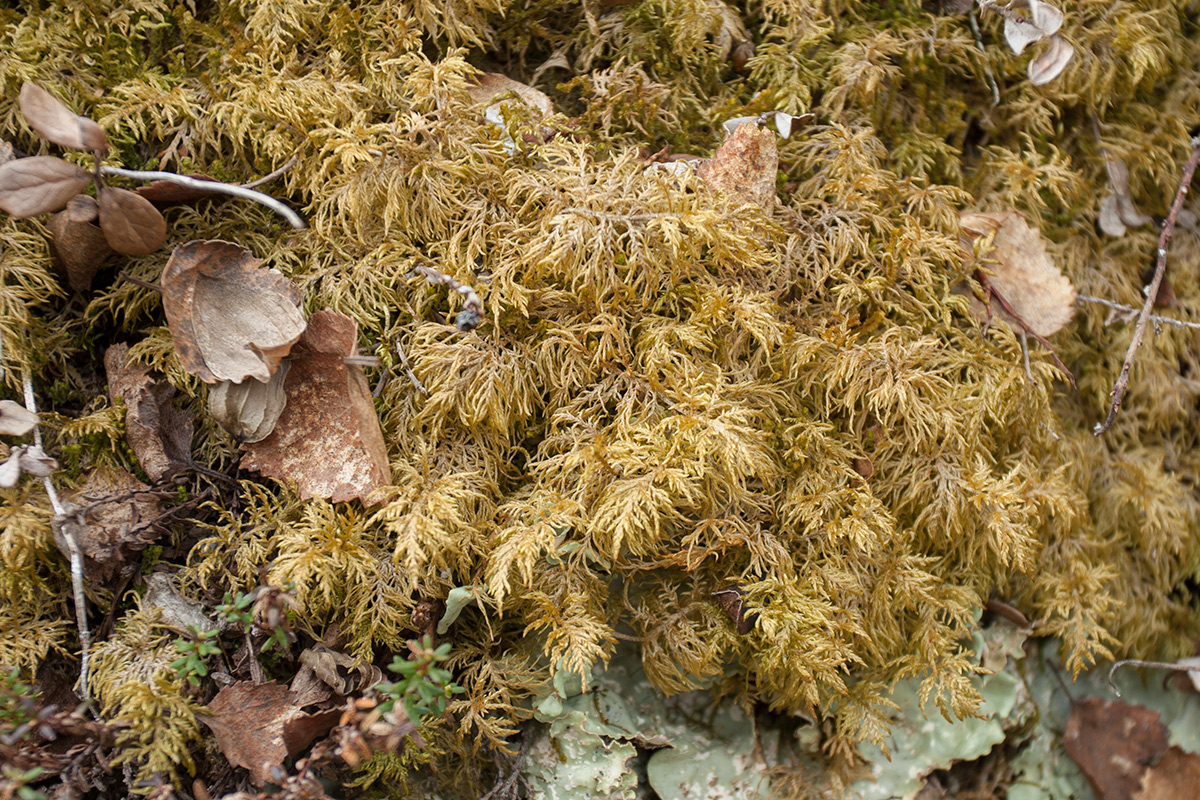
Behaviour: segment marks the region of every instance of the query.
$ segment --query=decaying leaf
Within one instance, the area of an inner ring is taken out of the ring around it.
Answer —
[[[148,589],[143,600],[143,607],[158,609],[160,623],[180,633],[186,633],[191,627],[201,632],[219,629],[217,623],[203,611],[201,605],[181,595],[177,587],[177,575],[164,572],[156,572],[144,577]]]
[[[552,116],[554,112],[553,104],[549,97],[539,90],[509,78],[499,73],[482,73],[476,77],[476,84],[469,89],[470,96],[476,103],[489,105],[489,112],[494,97],[513,91],[522,103],[539,112],[544,117]]]
[[[192,203],[202,199],[220,200],[229,196],[184,185],[175,181],[167,180],[156,180],[134,189],[138,195],[158,206]],[[184,173],[185,177],[206,181],[216,181],[212,176],[201,173]]]
[[[79,167],[56,157],[46,156],[36,156],[10,161],[0,166],[0,209],[16,218],[26,218],[61,209],[73,197],[81,193],[91,180],[91,176]]]
[[[227,431],[241,442],[257,442],[267,437],[273,430],[286,404],[284,384],[289,368],[289,361],[283,361],[267,383],[250,378],[240,383],[225,381],[216,384],[209,390],[207,406],[209,414]]]
[[[162,529],[155,524],[162,512],[161,499],[133,475],[123,470],[110,467],[98,467],[89,474],[87,481],[68,495],[73,510],[55,522],[60,526],[69,526],[85,559],[85,574],[103,583],[118,575],[127,576],[137,569],[139,553],[160,536]],[[59,545],[69,559],[70,554],[64,543]]]
[[[38,417],[20,404],[11,400],[0,400],[0,435],[23,436],[33,430],[37,423]]]
[[[737,127],[710,159],[700,162],[696,173],[709,187],[723,192],[736,202],[755,204],[769,210],[774,206],[778,158],[775,134],[750,121]]]
[[[147,368],[137,364],[127,364],[128,345],[122,343],[111,346],[106,352],[104,359],[111,399],[123,398],[126,406],[126,439],[146,473],[154,482],[159,482],[191,466],[191,443],[193,428],[193,414],[189,411],[175,408],[171,400],[176,391],[168,383],[151,379]]]
[[[331,688],[336,694],[344,696],[362,690],[379,682],[382,678],[382,671],[371,663],[360,664],[344,653],[333,650],[319,644],[301,652],[299,659],[302,664],[311,668],[317,677]]]
[[[48,476],[58,469],[58,461],[46,455],[40,447],[22,445],[11,449],[6,460],[0,466],[0,488],[10,488],[16,485],[22,473],[43,477]]]
[[[335,709],[306,714],[296,695],[287,688],[273,683],[256,684],[240,681],[222,689],[208,706],[212,716],[199,717],[213,732],[217,745],[232,764],[248,769],[254,782],[261,785],[271,781],[271,768],[282,764],[285,758],[296,756],[317,738],[331,730],[342,710]]]
[[[1074,54],[1074,47],[1062,37],[1058,35],[1051,37],[1047,48],[1028,64],[1027,74],[1032,84],[1038,86],[1051,82],[1061,74],[1071,60]]]
[[[1006,15],[1004,27],[1005,39],[1014,53],[1019,54],[1030,44],[1055,33],[1060,29],[1064,18],[1063,12],[1057,8],[1040,0],[1029,0],[1030,18],[1026,19],[1015,15]]]
[[[109,245],[116,252],[133,256],[148,255],[161,247],[166,238],[166,222],[162,215],[151,203],[132,191],[105,186],[97,196],[100,226]]]
[[[1063,736],[1063,745],[1067,753],[1080,768],[1100,800],[1127,800],[1137,792],[1148,765],[1153,764],[1167,748],[1167,729],[1161,722],[1158,714],[1144,707],[1098,698],[1089,698],[1074,705]]]
[[[743,601],[744,591],[740,585],[732,585],[721,589],[713,593],[714,600],[735,625],[736,632],[740,635],[746,635],[752,630],[759,614],[752,612],[747,615]]]
[[[1178,747],[1172,746],[1165,751],[1158,762],[1144,772],[1139,790],[1132,796],[1132,800],[1194,800],[1200,790],[1200,755],[1185,752]]]
[[[1098,221],[1101,231],[1108,235],[1116,237],[1124,235],[1128,227],[1139,227],[1152,221],[1151,217],[1140,212],[1134,203],[1130,194],[1128,168],[1122,159],[1109,157],[1106,161],[1106,169],[1108,177],[1110,193],[1102,200]]]
[[[51,234],[50,249],[68,285],[75,291],[85,291],[89,288],[96,273],[113,251],[109,245],[104,233],[93,221],[98,218],[98,205],[93,197],[78,194],[68,202],[66,209],[51,216],[48,225]]]
[[[285,382],[286,406],[270,436],[259,442],[246,444],[241,466],[278,479],[295,481],[303,498],[322,497],[338,502],[359,498],[367,502],[374,489],[390,484],[391,476],[385,445],[370,391],[360,367],[346,365],[343,359],[356,354],[356,322],[341,313],[326,309],[314,314],[292,358],[290,371]]]
[[[102,128],[91,119],[76,114],[49,92],[27,81],[22,87],[19,97],[19,105],[22,113],[31,127],[45,139],[62,147],[79,150],[107,152],[109,148],[108,140]]]
[[[226,380],[237,383],[250,378],[266,383],[306,329],[299,289],[279,272],[259,267],[261,260],[253,257],[248,249],[234,243],[217,240],[191,241],[175,248],[162,274],[163,305],[176,351],[182,366],[208,384]]]
[[[1046,251],[1046,244],[1039,231],[1029,226],[1017,211],[1004,211],[987,213],[964,213],[959,217],[963,234],[962,245],[967,258],[971,260],[973,244],[977,240],[991,238],[991,249],[984,252],[982,266],[989,274],[990,282],[1030,327],[1033,332],[1043,337],[1051,335],[1069,322],[1074,312],[1075,289],[1052,261]],[[972,309],[981,320],[987,319],[988,308],[976,298],[971,298]],[[991,312],[999,315],[1012,325],[1019,324],[993,302]]]

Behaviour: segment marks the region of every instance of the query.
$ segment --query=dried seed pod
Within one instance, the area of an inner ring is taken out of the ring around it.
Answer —
[[[288,361],[283,361],[267,383],[250,378],[238,383],[223,381],[213,386],[209,391],[207,407],[210,415],[227,431],[243,443],[254,443],[265,439],[274,429],[286,405],[285,380],[290,366]]]

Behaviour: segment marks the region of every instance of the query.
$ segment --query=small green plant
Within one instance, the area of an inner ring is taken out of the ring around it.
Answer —
[[[3,767],[3,777],[0,781],[0,796],[7,798],[15,796],[21,800],[46,800],[45,794],[32,788],[28,785],[36,780],[45,770],[41,767],[35,767],[23,771],[7,765]]]
[[[421,717],[431,713],[441,714],[445,712],[447,698],[454,694],[463,693],[465,689],[453,682],[451,672],[437,665],[449,659],[450,643],[444,643],[434,648],[432,638],[427,635],[421,639],[409,641],[410,659],[397,654],[388,669],[401,677],[397,682],[379,684],[376,688],[387,699],[379,706],[384,712],[392,710],[397,702],[401,703],[405,711],[414,724],[419,724]]]
[[[249,633],[253,627],[253,613],[251,608],[255,598],[254,593],[239,593],[235,599],[230,593],[226,592],[224,596],[224,602],[216,608],[216,612],[221,618],[239,626],[243,633]]]
[[[35,717],[37,709],[33,699],[33,688],[21,680],[18,668],[12,668],[0,674],[0,735],[19,727]]]
[[[175,641],[175,648],[182,655],[170,664],[178,675],[196,687],[200,686],[200,678],[207,676],[209,670],[205,659],[222,651],[216,641],[219,632],[215,629],[201,632],[196,626],[188,626],[192,636],[188,638],[181,637]]]

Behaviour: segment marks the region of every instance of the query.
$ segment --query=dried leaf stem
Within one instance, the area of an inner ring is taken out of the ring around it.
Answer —
[[[81,651],[80,674],[80,694],[84,701],[90,700],[89,685],[89,665],[90,633],[86,612],[86,597],[84,591],[83,555],[68,526],[59,526],[70,555],[70,567],[77,625],[79,633]],[[26,368],[22,373],[24,404],[29,413],[37,414],[36,398],[33,389],[31,372]],[[46,493],[57,518],[64,518],[67,512],[59,498],[50,477],[46,475],[43,480]],[[35,447],[41,450],[43,443],[40,428],[36,423],[33,429]]]
[[[1083,302],[1093,303],[1107,307],[1112,312],[1106,320],[1105,325],[1109,324],[1114,320],[1122,322],[1127,322],[1137,317],[1140,312],[1137,308],[1102,298],[1082,295],[1077,295],[1076,300]],[[1180,328],[1200,330],[1200,323],[1176,319],[1159,315],[1151,314],[1146,318],[1157,326],[1168,325]]]
[[[215,181],[199,179],[168,172],[131,170],[110,166],[102,166],[100,170],[101,175],[116,176],[134,180],[151,181],[159,180],[172,182],[197,190],[225,194],[253,201],[271,209],[285,218],[294,229],[303,229],[307,226],[298,214],[285,204],[274,198],[246,187]]]
[[[1022,330],[1022,334],[1026,334],[1034,339],[1045,348],[1060,371],[1064,373],[1073,389],[1077,388],[1073,374],[1059,358],[1048,341],[1034,330],[1030,326],[1008,301],[995,287],[982,270],[976,270],[974,276],[979,282],[989,297],[994,297],[1003,309],[1007,313],[1015,320]],[[1026,363],[1027,374],[1029,371],[1028,363]]]
[[[1125,357],[1120,374],[1110,394],[1112,399],[1106,420],[1094,428],[1093,433],[1098,436],[1109,430],[1115,420],[1128,384],[1129,375],[1135,355],[1141,344],[1166,270],[1166,254],[1179,211],[1188,192],[1193,176],[1200,161],[1200,136],[1191,139],[1192,152],[1184,167],[1179,187],[1167,217],[1163,224],[1158,243],[1156,268],[1151,283],[1145,291],[1145,298],[1134,333]]]

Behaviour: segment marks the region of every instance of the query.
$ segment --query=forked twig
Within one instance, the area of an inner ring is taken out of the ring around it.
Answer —
[[[1200,162],[1200,137],[1194,137],[1190,143],[1193,150],[1185,165],[1178,190],[1167,217],[1163,224],[1158,243],[1156,268],[1151,283],[1145,291],[1146,297],[1118,378],[1110,394],[1112,401],[1105,421],[1094,428],[1093,433],[1098,436],[1110,429],[1120,408],[1123,397],[1128,385],[1129,375],[1135,355],[1141,344],[1166,270],[1166,254],[1176,221],[1194,174]]]

